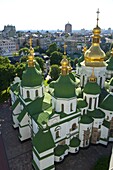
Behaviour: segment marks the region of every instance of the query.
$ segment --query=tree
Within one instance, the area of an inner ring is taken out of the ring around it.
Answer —
[[[28,60],[28,56],[22,56],[20,59],[21,64],[22,63],[27,61]]]
[[[35,57],[36,60],[40,66],[41,70],[44,71],[44,60],[43,59],[39,57]]]
[[[50,56],[52,52],[57,51],[57,47],[56,43],[52,43],[52,45],[51,43],[47,51],[46,52],[47,55]]]
[[[21,55],[23,54],[24,55],[28,55],[29,53],[29,49],[27,47],[23,47],[25,48],[22,48],[18,51],[20,56]]]
[[[36,46],[34,49],[34,52],[39,52],[40,54],[44,53],[44,51],[40,46]]]
[[[55,51],[51,53],[50,60],[50,65],[51,65],[55,64],[60,65],[60,63],[63,57],[63,54],[57,51]]]
[[[22,78],[23,70],[24,72],[26,64],[24,63],[16,63],[15,70],[15,74],[19,75],[17,76],[21,78]]]
[[[57,80],[59,76],[60,72],[60,69],[58,65],[52,65],[50,69],[50,73],[49,73],[52,79],[53,80]]]
[[[9,61],[8,57],[4,57],[0,56],[0,65],[5,65],[10,63],[10,59]]]

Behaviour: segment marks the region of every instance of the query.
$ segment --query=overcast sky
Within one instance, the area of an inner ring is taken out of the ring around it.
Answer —
[[[99,7],[100,13],[99,18],[100,18],[99,22],[99,26],[103,29],[108,29],[110,26],[113,30],[113,0],[67,0],[69,1],[63,0],[0,0],[0,30],[3,30],[5,24],[6,25],[12,25],[16,26],[16,30],[31,30],[29,29],[35,30],[33,29],[40,30],[46,30],[59,29],[64,30],[65,24],[69,21],[72,25],[72,29],[74,30],[83,29],[81,28],[89,29],[93,29],[96,25],[96,12]]]

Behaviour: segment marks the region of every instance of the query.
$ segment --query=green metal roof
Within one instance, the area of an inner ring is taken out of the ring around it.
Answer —
[[[73,147],[78,147],[80,145],[80,141],[77,137],[73,137],[70,141],[70,146]]]
[[[13,111],[19,103],[20,101],[18,97],[17,100],[13,103],[12,108]]]
[[[18,121],[21,122],[27,112],[26,107],[24,107],[24,108],[21,113],[20,113],[18,117]]]
[[[75,77],[73,73],[69,73],[69,77],[75,82],[76,81]]]
[[[89,114],[87,115],[93,118],[100,118],[98,119],[103,118],[105,117],[105,113],[99,109],[95,109],[94,111],[90,111],[86,112]]]
[[[111,56],[108,62],[106,63],[108,63],[107,70],[109,70],[113,71],[113,56]]]
[[[75,89],[75,84],[71,78],[70,79],[69,75],[63,76],[65,75],[62,75],[57,79],[58,80],[50,83],[50,87],[54,88],[54,96],[58,98],[69,98],[74,97],[76,96]]]
[[[77,104],[78,108],[84,108],[88,106],[86,105],[88,105],[86,101],[81,98],[77,99]]]
[[[39,153],[45,152],[46,151],[55,147],[54,141],[52,136],[50,130],[43,131],[40,129],[33,139],[33,144],[38,152]]]
[[[81,118],[80,123],[85,124],[89,124],[93,122],[93,119],[90,117],[86,115],[85,115],[81,116]]]
[[[42,84],[42,77],[41,72],[36,69],[36,67],[27,67],[27,69],[23,72],[21,84],[22,88],[23,86],[26,87],[33,87],[38,86]]]
[[[101,93],[101,89],[99,85],[95,82],[88,82],[85,86],[83,92],[87,94],[94,94],[92,95],[100,94]]]
[[[68,148],[69,149],[70,148],[66,145],[57,145],[57,146],[54,151],[55,152],[55,156],[62,156],[65,152]]]
[[[81,62],[84,61],[84,54],[82,54],[82,55],[78,60],[78,66],[81,67]]]
[[[113,111],[113,97],[110,93],[105,99],[104,101],[103,99],[103,101],[100,105],[101,108],[106,110]]]

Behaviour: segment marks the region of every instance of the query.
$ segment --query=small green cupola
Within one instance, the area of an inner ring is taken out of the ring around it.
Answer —
[[[68,60],[66,59],[66,55],[64,55],[64,57],[61,62],[61,74],[59,78],[57,80],[50,83],[50,88],[53,88],[54,90],[52,94],[52,108],[57,112],[62,112],[68,114],[70,114],[76,111],[76,96],[75,87],[75,83],[72,79],[71,77],[70,79],[70,74],[69,76],[71,70]]]

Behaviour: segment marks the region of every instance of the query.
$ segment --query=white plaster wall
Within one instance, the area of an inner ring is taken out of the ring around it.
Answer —
[[[102,67],[94,67],[94,73],[97,78],[97,82],[100,86],[100,77],[102,77],[102,83],[101,88],[105,87],[104,86],[105,79],[106,77],[105,72],[106,74],[106,66]],[[82,72],[81,76],[80,81],[81,79],[81,83],[82,85],[83,77],[84,76],[85,76],[84,85],[84,87],[92,73],[92,71],[93,67],[85,66],[85,64],[83,61],[81,64],[82,69],[81,74]]]
[[[100,138],[102,138],[105,139],[103,138],[107,139],[109,134],[109,129],[102,125],[101,130],[101,134]]]
[[[31,138],[31,130],[29,126],[21,127],[19,125],[19,132],[21,136],[20,140],[22,141],[27,139]]]
[[[13,127],[16,128],[19,126],[19,122],[17,118],[18,118],[18,114],[16,115],[12,115],[13,121]]]
[[[105,114],[105,118],[108,122],[109,121],[112,119],[113,115],[113,111],[109,111],[101,108],[99,109],[102,110]]]
[[[106,70],[106,78],[112,78],[113,72],[113,71],[109,70]]]
[[[19,102],[18,104],[14,110],[13,111],[14,116],[15,115],[20,113],[21,111],[21,107]]]
[[[32,119],[32,125],[33,129],[32,129],[35,134],[39,131],[39,128],[36,122]]]
[[[54,165],[54,155],[52,155],[44,159],[40,160],[40,170],[42,170],[50,166]]]
[[[92,111],[93,110],[95,109],[95,98],[96,100],[96,109],[98,107],[99,95],[100,94],[95,95],[83,93],[83,99],[87,98],[86,99],[87,104],[88,102],[88,110]],[[91,110],[89,107],[89,103],[91,97],[92,99]]]
[[[31,87],[33,88],[25,87],[21,88],[23,89],[23,94],[22,93],[22,89],[21,91],[21,95],[23,95],[23,100],[24,99],[28,98],[27,97],[27,91],[31,92],[30,93],[30,99],[33,100],[37,97],[35,93],[37,89],[38,91],[38,97],[42,97],[44,94],[43,93],[44,89],[43,88],[45,87],[41,86],[36,86],[38,87]]]
[[[98,126],[103,124],[103,122],[104,118],[99,119],[95,118],[92,119],[94,119],[93,123],[93,127],[98,128],[100,127]]]
[[[29,117],[27,112],[20,123],[21,126],[28,125],[28,123]]]
[[[64,113],[69,114],[75,112],[76,112],[76,107],[77,101],[76,97],[68,99],[64,98],[66,99],[62,98],[64,99],[57,98],[57,99],[53,97],[52,98],[52,108],[55,109],[56,112],[62,112],[62,103],[64,106]],[[72,102],[72,110],[71,112],[70,106]]]

